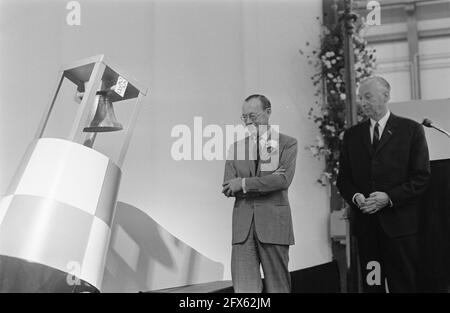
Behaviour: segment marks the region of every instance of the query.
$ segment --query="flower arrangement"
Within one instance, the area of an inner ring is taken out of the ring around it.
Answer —
[[[316,90],[315,94],[317,98],[309,112],[309,116],[319,128],[320,134],[316,139],[315,144],[305,147],[312,152],[313,156],[319,159],[325,158],[326,166],[318,181],[325,186],[329,183],[336,184],[339,166],[339,153],[346,125],[345,118],[346,96],[344,50],[344,36],[340,23],[333,28],[322,25],[322,33],[319,49],[312,49],[312,54],[306,55],[308,63],[316,68],[317,72],[310,78]],[[366,25],[360,22],[353,37],[354,58],[354,67],[357,87],[361,80],[372,75],[376,67],[375,49],[369,48],[362,35]],[[362,112],[358,109],[358,122],[365,118]],[[305,55],[301,49],[300,54]]]

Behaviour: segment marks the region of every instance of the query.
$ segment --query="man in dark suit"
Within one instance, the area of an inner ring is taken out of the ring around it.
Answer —
[[[294,245],[294,237],[290,206],[288,198],[288,188],[294,176],[297,152],[297,140],[293,138],[275,131],[269,125],[269,119],[271,112],[271,106],[269,101],[264,95],[251,95],[244,101],[242,111],[242,119],[246,126],[254,126],[256,132],[242,140],[234,143],[226,162],[223,187],[222,192],[228,197],[235,197],[232,220],[232,253],[231,268],[234,292],[261,292],[263,288],[260,271],[260,265],[264,272],[264,285],[266,292],[282,292],[286,293],[291,291],[291,282],[288,268],[289,254],[289,245]]]
[[[430,176],[429,153],[423,127],[417,122],[392,114],[387,107],[390,96],[390,85],[383,77],[369,77],[360,84],[358,93],[363,111],[370,119],[350,128],[345,132],[340,161],[340,167],[337,183],[340,193],[352,208],[354,230],[357,239],[364,292],[385,292],[384,282],[386,277],[389,292],[417,292],[416,279],[416,270],[418,259],[417,231],[420,202],[419,197],[425,190]]]

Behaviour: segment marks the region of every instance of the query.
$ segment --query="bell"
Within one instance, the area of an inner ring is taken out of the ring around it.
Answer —
[[[97,98],[97,107],[95,115],[89,126],[83,129],[84,132],[109,132],[121,130],[124,128],[122,126],[117,120],[114,112],[113,105],[108,96],[106,90],[101,90],[96,92]]]

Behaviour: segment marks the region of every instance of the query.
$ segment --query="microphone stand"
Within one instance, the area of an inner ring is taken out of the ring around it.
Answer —
[[[436,127],[433,125],[432,126],[433,128],[443,133],[448,137],[450,138],[450,133],[440,128]]]
[[[429,128],[433,128],[440,132],[444,134],[448,137],[450,138],[450,133],[447,131],[441,128],[434,125],[433,125],[431,121],[427,119],[426,119],[422,122],[422,126],[423,125]]]

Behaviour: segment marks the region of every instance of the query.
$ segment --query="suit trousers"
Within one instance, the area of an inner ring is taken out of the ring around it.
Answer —
[[[363,291],[371,293],[382,293],[386,292],[385,283],[385,279],[387,282],[388,291],[396,293],[417,292],[417,276],[418,250],[417,235],[412,235],[390,238],[382,228],[379,221],[378,216],[374,215],[370,217],[366,230],[357,236]],[[375,273],[376,268],[374,261],[378,262],[380,273]],[[376,274],[380,274],[379,279],[374,279]],[[376,280],[380,284],[373,284]]]
[[[280,245],[260,242],[255,231],[254,219],[253,217],[247,239],[242,243],[232,245],[231,271],[234,290],[237,293],[261,293],[263,290],[260,267],[262,266],[264,277],[264,286],[265,292],[272,293],[287,293],[291,292],[291,277],[288,269],[289,253],[289,245]]]

